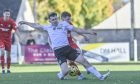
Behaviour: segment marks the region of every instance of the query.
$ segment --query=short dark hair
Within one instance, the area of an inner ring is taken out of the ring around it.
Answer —
[[[69,12],[65,11],[61,13],[61,19],[63,17],[67,17],[67,16],[71,17],[71,14]]]
[[[48,19],[50,19],[50,17],[58,16],[57,15],[57,13],[53,12],[52,12],[48,14]]]
[[[11,10],[9,9],[4,9],[3,12],[11,12]]]

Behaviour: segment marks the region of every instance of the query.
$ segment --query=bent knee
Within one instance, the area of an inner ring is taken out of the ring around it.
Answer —
[[[81,55],[79,55],[75,61],[79,63],[83,63],[87,60]]]

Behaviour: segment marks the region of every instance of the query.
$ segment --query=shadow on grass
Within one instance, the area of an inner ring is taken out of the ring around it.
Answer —
[[[3,77],[1,74],[0,79],[0,84],[140,84],[140,71],[112,71],[110,77],[107,79],[103,81],[98,80],[94,75],[94,78],[91,74],[89,75],[85,73],[87,72],[82,72],[85,76],[88,79],[84,80],[77,80],[77,77],[70,77],[70,75],[68,80],[59,80],[56,76],[57,72],[35,72],[13,73],[9,74],[11,75],[5,74]],[[104,73],[106,72],[101,72]]]

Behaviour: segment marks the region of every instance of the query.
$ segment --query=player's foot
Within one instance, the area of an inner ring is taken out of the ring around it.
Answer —
[[[89,70],[88,72],[87,70],[87,74],[90,74]]]
[[[7,74],[10,74],[12,72],[9,70],[7,70]]]
[[[2,70],[2,74],[5,74],[5,70]]]
[[[5,74],[5,70],[2,70],[2,72],[1,77],[4,78]]]
[[[60,80],[64,80],[69,78],[63,76],[61,72],[59,72],[58,74],[57,72],[57,76]]]
[[[109,78],[110,72],[109,70],[107,73],[103,74],[100,78],[100,80],[104,80],[107,79],[108,76]]]
[[[86,79],[83,74],[80,74],[77,79],[80,80],[85,80]]]

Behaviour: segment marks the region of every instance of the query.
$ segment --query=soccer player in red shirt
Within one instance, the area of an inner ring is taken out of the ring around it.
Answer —
[[[72,36],[71,31],[70,32],[69,30],[67,35],[69,43],[72,48],[76,49],[78,53],[81,53],[81,51],[77,44],[75,43]],[[63,13],[62,11],[61,18],[63,21],[67,21],[68,23],[72,24],[71,21],[71,14],[68,12],[64,11]],[[81,72],[80,71],[79,69],[78,72],[78,80],[81,80],[85,78]],[[69,59],[69,64],[70,66],[73,65],[77,67],[78,69],[78,66],[73,62],[75,61],[70,61]],[[82,36],[83,36],[83,35],[82,34]],[[84,37],[85,37],[85,36],[84,35]]]
[[[3,11],[3,17],[0,18],[0,43],[1,57],[0,55],[2,70],[2,74],[5,74],[5,69],[4,65],[5,61],[4,55],[6,54],[4,52],[6,49],[7,53],[7,73],[10,73],[11,57],[10,58],[11,48],[11,35],[14,29],[15,32],[16,28],[16,24],[15,21],[11,18],[10,17],[11,12],[9,11],[11,10],[7,9]]]

